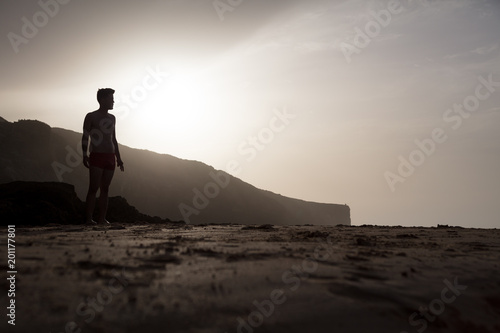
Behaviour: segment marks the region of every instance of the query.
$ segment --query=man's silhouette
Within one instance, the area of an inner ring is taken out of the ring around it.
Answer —
[[[124,170],[123,162],[121,159],[115,133],[116,118],[107,112],[113,108],[114,102],[113,95],[115,91],[110,88],[98,89],[97,98],[100,106],[98,110],[88,113],[85,118],[83,126],[82,146],[83,156],[83,162],[85,167],[89,168],[89,187],[86,199],[86,223],[96,223],[92,218],[95,205],[97,189],[100,189],[99,204],[99,214],[97,223],[102,224],[109,224],[105,217],[107,211],[109,187],[114,174],[116,160],[118,165],[123,172]],[[90,138],[90,156],[87,156],[88,143]]]

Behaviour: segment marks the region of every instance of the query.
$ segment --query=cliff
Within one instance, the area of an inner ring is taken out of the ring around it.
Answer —
[[[198,161],[185,160],[169,155],[120,146],[120,150],[126,165],[126,172],[116,171],[109,195],[123,197],[140,211],[148,215],[196,224],[209,223],[271,224],[280,225],[311,224],[334,225],[341,224],[350,225],[350,208],[344,205],[317,203],[289,198],[267,191],[259,189],[237,178]],[[81,133],[58,128],[53,128],[41,122],[32,120],[23,120],[13,123],[0,121],[0,184],[15,181],[62,182],[72,184],[79,198],[84,200],[88,184],[88,171],[83,165],[80,150]]]

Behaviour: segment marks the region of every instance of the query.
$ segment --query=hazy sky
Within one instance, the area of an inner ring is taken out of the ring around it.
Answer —
[[[96,88],[111,87],[116,90],[117,139],[122,144],[204,162],[232,174],[260,188],[296,198],[327,203],[347,203],[351,208],[353,224],[414,225],[432,226],[444,224],[472,227],[500,227],[500,2],[496,0],[357,1],[295,0],[160,0],[156,1],[106,0],[61,0],[21,1],[7,0],[0,3],[1,61],[0,115],[8,120],[37,119],[54,126],[80,131],[85,113],[97,109]]]

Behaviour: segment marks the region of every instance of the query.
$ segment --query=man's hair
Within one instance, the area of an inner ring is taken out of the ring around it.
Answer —
[[[114,94],[115,90],[114,90],[110,88],[100,88],[102,89],[98,89],[97,94],[97,100],[100,104],[102,100],[103,99],[109,96],[110,95]]]

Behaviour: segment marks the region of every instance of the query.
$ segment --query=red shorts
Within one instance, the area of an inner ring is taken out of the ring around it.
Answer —
[[[114,170],[116,165],[116,158],[114,153],[107,153],[91,152],[89,158],[89,164],[91,167],[95,167],[107,170]]]

